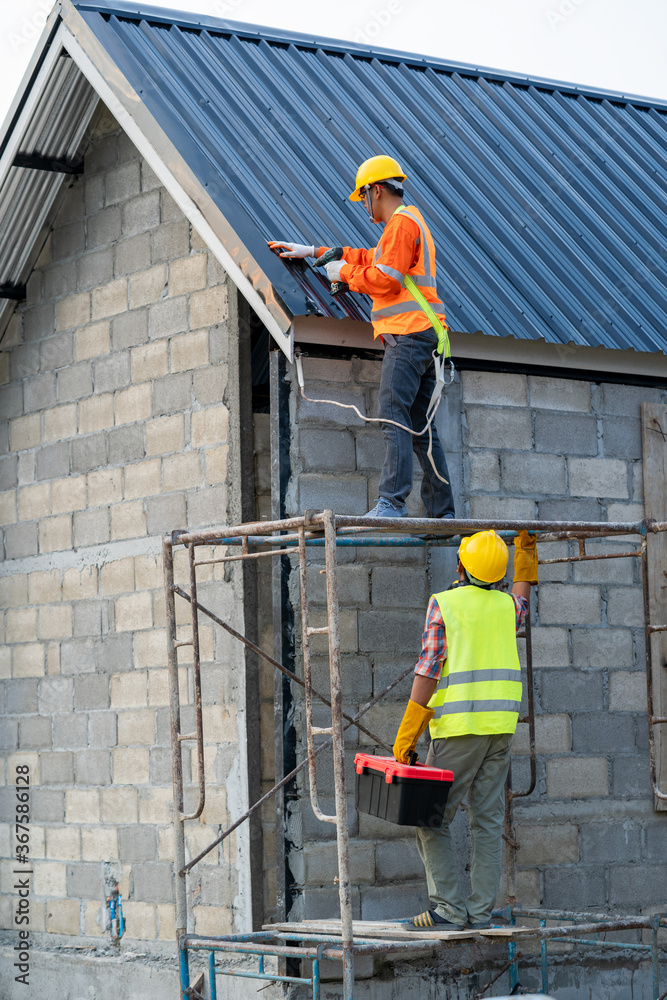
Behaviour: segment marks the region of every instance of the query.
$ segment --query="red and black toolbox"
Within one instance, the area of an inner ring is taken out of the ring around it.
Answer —
[[[418,763],[407,765],[398,762],[392,757],[375,756],[371,754],[359,753],[355,757],[356,781],[355,801],[358,810],[399,825],[441,827],[449,791],[453,781],[453,772]]]

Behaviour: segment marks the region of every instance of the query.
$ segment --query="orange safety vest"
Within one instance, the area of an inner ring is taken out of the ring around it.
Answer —
[[[375,249],[373,263],[379,270],[398,281],[402,286],[399,293],[389,293],[372,298],[371,318],[374,328],[374,339],[384,334],[401,335],[423,331],[429,327],[423,310],[403,283],[405,276],[397,270],[382,263],[383,236]],[[446,326],[444,306],[438,297],[436,283],[435,246],[430,232],[420,211],[414,206],[401,206],[395,211],[411,218],[420,228],[417,259],[407,272],[432,307],[441,323]]]

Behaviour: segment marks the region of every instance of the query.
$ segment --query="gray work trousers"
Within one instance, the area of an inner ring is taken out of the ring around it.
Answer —
[[[442,828],[416,828],[417,844],[425,868],[429,898],[437,913],[449,921],[464,926],[488,921],[496,901],[500,879],[502,852],[502,831],[504,818],[505,784],[509,768],[512,733],[488,735],[471,735],[438,739],[432,742],[426,761],[426,765],[454,771],[454,780],[449,794]],[[467,793],[469,809],[468,814],[472,837],[471,894],[464,900],[459,887],[450,830],[450,825],[463,798]]]

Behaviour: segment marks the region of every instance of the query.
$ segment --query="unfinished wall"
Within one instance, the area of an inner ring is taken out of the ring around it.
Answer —
[[[104,879],[113,874],[120,881],[127,927],[124,947],[159,948],[174,937],[172,803],[165,617],[160,536],[171,529],[224,523],[239,517],[236,300],[223,271],[112,118],[102,110],[91,132],[84,173],[67,189],[57,218],[3,344],[0,441],[2,552],[0,578],[3,744],[7,752],[2,815],[11,816],[16,763],[28,762],[32,785],[32,929],[72,940],[103,935]],[[188,854],[200,852],[230,816],[246,808],[243,665],[239,649],[204,623],[201,630],[208,795],[204,816],[187,829]],[[218,933],[248,926],[247,847],[243,831],[201,865],[190,884],[196,931]],[[201,570],[200,597],[241,628],[243,606],[240,571]],[[188,646],[178,652],[182,666],[183,732],[194,730]],[[12,927],[15,898],[6,860],[1,926]],[[13,851],[9,825],[2,826],[2,857]],[[177,578],[186,583],[181,551],[177,559]],[[180,635],[187,634],[185,609],[179,611]],[[186,781],[196,778],[187,758]]]
[[[642,610],[637,559],[543,567],[538,595],[533,600],[538,766],[537,788],[529,798],[515,801],[519,841],[518,897],[524,905],[650,913],[665,904],[661,883],[667,840],[666,816],[654,812],[649,780]],[[665,390],[512,374],[463,372],[449,391],[441,421],[460,513],[477,517],[630,520],[642,517],[640,401],[666,399]],[[354,710],[417,657],[428,594],[450,582],[452,556],[433,549],[428,566],[422,549],[338,549],[345,706]],[[360,515],[372,503],[383,450],[380,432],[363,427],[348,411],[305,403],[293,396],[293,474],[290,513],[317,506]],[[423,872],[411,832],[355,813],[350,793],[351,849],[355,915],[367,920],[419,913],[427,904]],[[302,782],[300,805],[290,819],[295,845],[290,863],[297,877],[294,915],[309,917],[331,916],[338,912],[334,828],[315,821]],[[365,413],[375,413],[379,362],[309,359],[305,366],[308,395],[358,402]],[[385,704],[367,714],[366,725],[391,746],[410,687],[406,680]],[[514,787],[528,788],[527,726],[521,725],[514,743]],[[325,592],[319,550],[312,550],[309,580],[311,604],[323,606]],[[348,791],[353,793],[353,753],[368,741],[348,731]],[[331,762],[320,767],[324,807],[333,806]],[[324,654],[315,659],[316,687],[327,692],[327,662]],[[468,834],[462,814],[453,827],[465,864]],[[627,541],[589,543],[590,550],[621,551],[630,547]],[[541,546],[542,557],[562,556],[567,542]],[[410,511],[420,512],[416,489]]]

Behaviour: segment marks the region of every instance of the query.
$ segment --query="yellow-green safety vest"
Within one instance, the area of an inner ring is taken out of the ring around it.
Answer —
[[[427,706],[436,712],[429,725],[431,738],[437,739],[455,736],[514,733],[517,725],[522,695],[521,673],[516,641],[515,603],[509,594],[470,585],[435,594],[445,625],[447,644],[447,656],[437,688]]]

